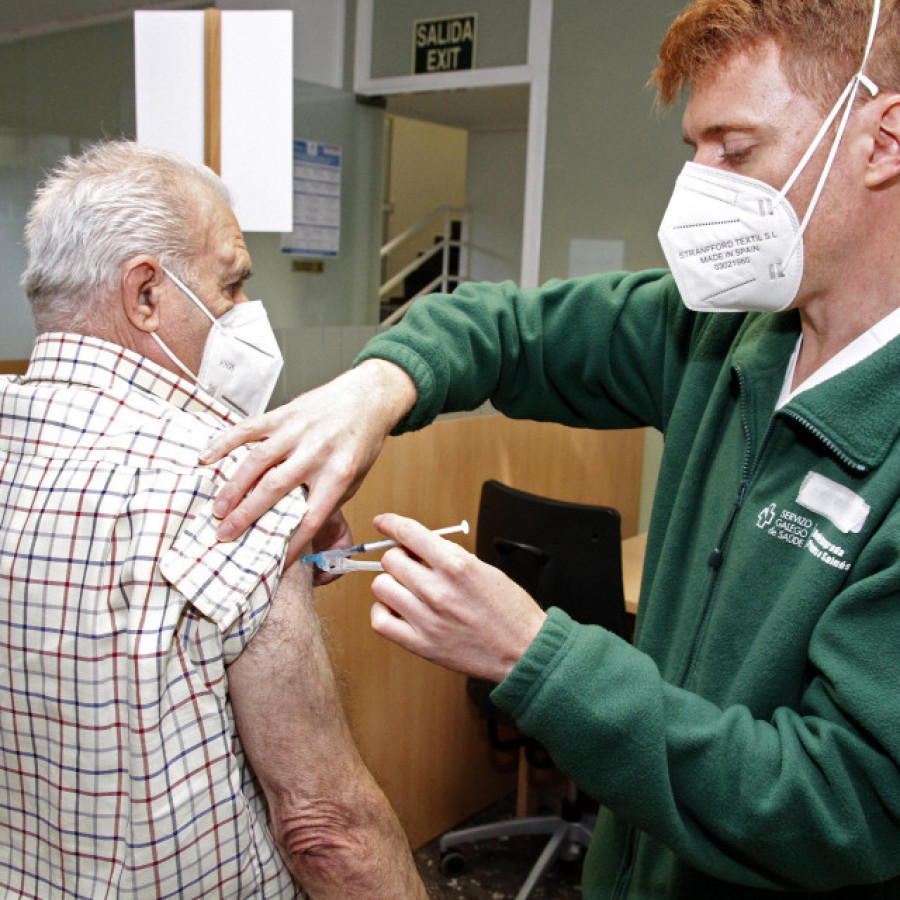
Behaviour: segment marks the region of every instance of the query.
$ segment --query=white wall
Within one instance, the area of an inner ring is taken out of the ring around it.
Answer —
[[[469,158],[467,182],[467,204],[470,210],[470,249],[469,270],[472,281],[517,281],[520,273],[526,149],[526,131],[505,130],[501,131],[472,131],[469,136]]]
[[[658,46],[682,3],[673,4],[667,0],[642,0],[641,4],[569,0],[554,3],[549,94],[549,131],[547,151],[541,262],[541,280],[567,274],[571,240],[623,240],[625,269],[640,269],[665,265],[655,234],[678,172],[688,155],[682,140],[680,110],[661,114],[654,110],[654,94],[645,86],[656,61]],[[640,524],[647,527],[662,448],[661,436],[648,429],[646,438]]]
[[[644,87],[662,36],[678,9],[667,0],[644,0],[639,4],[592,0],[560,0],[554,5],[541,280],[566,274],[572,239],[624,240],[626,268],[639,268],[663,263],[655,236],[673,181],[685,157],[678,112],[661,119],[654,113],[652,94]],[[381,216],[381,110],[358,106],[348,91],[302,93],[297,106],[296,136],[342,144],[345,152],[342,257],[325,265],[324,275],[294,274],[273,238],[251,239],[258,272],[253,284],[271,307],[276,328],[368,326],[377,314],[371,287],[377,274]],[[60,146],[76,153],[84,141],[134,132],[131,22],[123,22],[0,46],[0,138]],[[0,333],[0,358],[26,357],[31,341],[30,318],[17,280],[21,270],[20,230],[22,211],[45,160],[17,149],[0,160],[0,307],[5,321]],[[519,155],[512,136],[483,134],[472,140],[468,170],[470,185],[488,185],[506,198],[488,202],[473,224],[477,244],[487,229],[493,232],[492,245],[511,247],[515,239]],[[378,0],[375,27],[385,45],[374,54],[377,65],[407,73],[413,19],[460,11],[448,0]],[[523,61],[527,0],[474,0],[464,11],[478,11],[482,42],[479,59],[493,64]],[[492,278],[513,274],[511,253],[493,251],[477,261],[479,273]],[[351,47],[355,3],[347,2],[347,48]],[[475,203],[487,196],[479,190],[469,193]]]
[[[18,359],[26,357],[34,336],[32,320],[19,280],[26,263],[25,252],[22,243],[22,230],[27,210],[33,198],[34,187],[40,180],[44,171],[55,163],[59,156],[69,150],[69,140],[63,136],[18,134],[0,129],[0,309],[3,319],[3,326],[0,330],[0,359]]]
[[[20,359],[29,356],[33,333],[30,311],[19,282],[24,263],[24,253],[21,246],[25,212],[45,171],[53,166],[61,154],[78,152],[84,144],[106,135],[134,134],[133,52],[130,23],[122,22],[0,45],[0,238],[0,313],[3,323],[0,333],[0,359]]]
[[[604,2],[593,0],[563,0],[554,4],[549,91],[549,131],[547,149],[541,275],[543,279],[566,274],[571,239],[604,239],[625,241],[625,268],[638,269],[665,264],[655,235],[675,180],[687,155],[678,111],[662,115],[654,110],[654,95],[646,86],[660,42],[680,5],[666,0],[643,0],[640,4]]]

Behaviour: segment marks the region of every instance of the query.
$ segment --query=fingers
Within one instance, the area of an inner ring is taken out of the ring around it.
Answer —
[[[266,443],[253,448],[226,485],[221,489],[214,502],[213,514],[223,519],[217,528],[217,538],[222,541],[230,541],[239,536],[264,513],[304,481],[302,474],[294,474],[296,468],[287,463],[277,465],[272,462],[272,454],[265,451]],[[301,527],[305,539],[310,540],[327,517],[326,513],[320,517],[313,515]]]
[[[392,364],[371,360],[271,412],[228,429],[211,441],[200,460],[209,463],[249,441],[257,442],[226,485],[218,492],[213,513],[222,519],[217,529],[218,540],[230,541],[242,534],[255,520],[300,484],[309,487],[309,510],[301,526],[301,535],[310,540],[336,508],[353,495],[380,451],[386,435],[415,402],[415,385],[406,373]]]
[[[328,519],[312,540],[312,550],[316,552],[351,546],[353,542],[350,527],[340,510],[336,510]],[[342,573],[325,572],[315,566],[314,577],[314,585],[323,586],[343,577]]]
[[[376,600],[371,607],[370,616],[370,621],[373,631],[381,636],[418,655],[424,656],[418,640],[416,631],[412,624],[397,615],[387,606]]]
[[[301,447],[302,430],[282,426],[278,434],[252,447],[227,484],[220,489],[212,511],[222,519],[217,529],[217,539],[224,541],[235,539],[291,491],[304,484],[308,486],[308,510],[299,529],[304,540],[312,540],[328,522],[337,506],[352,495],[356,485],[349,484],[340,453],[333,450],[330,444],[324,442],[312,452],[304,453]],[[272,418],[275,425],[281,420]]]
[[[425,658],[461,673],[500,682],[506,677],[542,627],[547,615],[524,590],[495,568],[413,520],[387,513],[375,519],[377,529],[401,545],[387,551],[382,558],[384,572],[371,583],[377,603],[372,613],[372,628],[378,633]]]
[[[417,594],[394,574],[386,570],[374,579],[371,586],[372,593],[376,598],[393,616],[405,622],[416,631],[423,631],[428,628],[434,617],[430,604],[423,602]],[[409,560],[412,566],[419,565],[413,561]],[[395,557],[399,551],[391,551]]]
[[[327,529],[331,518],[339,514],[338,507],[351,497],[357,485],[332,476],[327,468],[307,476],[305,468],[289,460],[281,464],[264,470],[264,474],[255,482],[256,473],[267,464],[257,462],[251,465],[249,455],[226,486],[222,488],[214,505],[214,514],[223,516],[215,534],[220,541],[235,540],[263,514],[299,485],[308,484],[307,510],[299,527],[300,539],[311,542],[323,529]],[[310,485],[306,478],[315,479]]]
[[[261,470],[259,465],[251,462],[250,456],[238,469],[230,481],[221,489],[214,502],[213,513],[222,520],[217,528],[218,540],[231,541],[240,535],[265,512],[273,506],[296,486],[293,482],[288,481],[280,467],[269,468]],[[308,529],[303,529],[309,539]]]
[[[201,464],[208,465],[221,459],[239,446],[262,439],[270,433],[272,428],[272,421],[275,412],[248,419],[221,431],[207,446],[201,453],[199,459]]]
[[[382,559],[385,571],[372,582],[372,592],[376,599],[371,612],[371,626],[376,633],[398,644],[408,651],[458,672],[480,676],[496,671],[491,661],[482,658],[481,638],[485,630],[473,625],[468,590],[448,576],[442,559],[437,570],[412,555],[409,547],[396,547],[386,552]],[[464,550],[437,537],[445,545],[444,550],[449,555],[470,556]],[[412,524],[416,533],[421,526],[406,519],[396,530],[398,537]],[[422,535],[416,534],[413,539],[420,547],[429,542],[419,540]],[[463,565],[450,565],[450,571],[461,570]]]
[[[454,552],[449,548],[457,546],[413,519],[388,513],[375,516],[374,523],[377,530],[396,541],[400,545],[409,549],[416,556],[431,564],[449,552]]]
[[[441,619],[430,606],[389,574],[380,574],[372,581],[372,591],[376,598],[370,612],[370,623],[374,632],[423,658],[457,671],[466,671],[466,666],[446,652],[452,642],[444,639]]]

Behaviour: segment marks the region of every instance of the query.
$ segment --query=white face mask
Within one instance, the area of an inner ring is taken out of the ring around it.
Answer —
[[[755,179],[687,161],[679,177],[659,231],[659,239],[683,301],[690,310],[705,311],[783,310],[795,299],[803,273],[803,249],[800,226],[793,208],[774,188]]]
[[[237,303],[217,320],[185,284],[164,268],[166,274],[213,322],[204,347],[199,372],[195,375],[185,366],[155,333],[150,334],[168,357],[188,376],[242,417],[257,415],[265,410],[283,366],[283,359],[262,302],[257,300]]]
[[[874,96],[878,89],[862,72],[870,50],[879,14],[880,0],[875,0],[872,23],[862,66],[844,90],[781,192],[758,179],[687,161],[678,179],[658,233],[659,240],[685,305],[691,310],[727,312],[765,311],[776,312],[786,309],[796,298],[803,275],[803,235],[828,176],[860,83]],[[843,107],[844,114],[802,224],[786,196]]]

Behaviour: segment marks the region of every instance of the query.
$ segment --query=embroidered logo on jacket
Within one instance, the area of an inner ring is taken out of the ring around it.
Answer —
[[[767,528],[772,525],[776,515],[776,510],[777,508],[775,503],[771,503],[768,507],[764,508],[759,514],[757,522],[758,527],[762,529]]]
[[[804,546],[811,533],[815,523],[810,518],[797,514],[786,508],[779,512],[776,503],[773,503],[761,510],[757,518],[757,527],[766,530],[769,535],[799,548]]]
[[[807,549],[818,559],[830,566],[843,571],[849,571],[852,565],[844,559],[845,552],[843,548],[832,543],[826,539],[818,529],[814,528],[810,539],[807,544]]]
[[[809,517],[786,508],[779,509],[777,504],[773,502],[759,511],[757,518],[757,527],[771,537],[798,549],[806,549],[817,559],[827,565],[842,571],[849,571],[853,565],[846,560],[846,552],[844,548],[834,543],[824,536],[815,521]]]

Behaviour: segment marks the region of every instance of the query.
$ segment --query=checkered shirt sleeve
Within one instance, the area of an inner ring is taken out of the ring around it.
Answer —
[[[280,898],[300,896],[271,841],[262,794],[244,758],[227,695],[227,664],[241,653],[263,620],[280,575],[284,548],[306,505],[298,493],[270,513],[240,541],[222,546],[213,539],[212,499],[238,461],[234,456],[215,469],[197,465],[198,452],[228,416],[214,401],[176,376],[121,348],[75,334],[39,337],[27,376],[0,383],[0,791],[0,893],[13,898]]]

